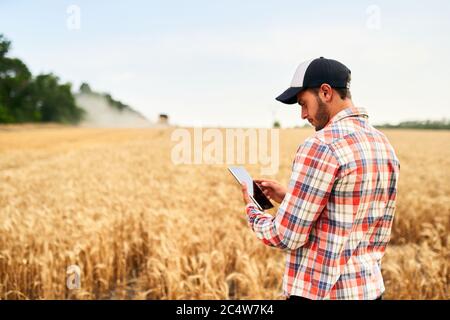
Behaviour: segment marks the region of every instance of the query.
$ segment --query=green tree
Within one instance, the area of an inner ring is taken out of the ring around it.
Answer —
[[[35,104],[41,115],[41,121],[46,122],[78,123],[83,118],[84,111],[76,106],[74,97],[71,92],[71,83],[59,84],[59,78],[51,73],[49,74],[41,74],[36,77],[34,83],[34,94]]]
[[[34,78],[28,68],[20,59],[6,57],[12,44],[4,36],[0,34],[0,123],[33,122],[51,122],[76,123],[80,121],[84,114],[84,110],[77,107],[71,89],[71,83],[60,84],[59,78],[52,74],[42,74]]]
[[[92,91],[88,83],[83,82],[80,86],[79,91],[82,93],[92,93]]]
[[[3,35],[4,34],[0,34],[0,58],[4,57],[9,50],[10,48],[10,41],[7,40]]]
[[[26,65],[19,59],[6,57],[11,44],[0,34],[0,122],[22,122],[36,117],[32,99],[30,95],[32,83],[32,76]]]

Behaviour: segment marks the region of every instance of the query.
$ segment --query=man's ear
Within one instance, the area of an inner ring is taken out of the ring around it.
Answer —
[[[331,102],[333,95],[333,91],[330,85],[329,85],[325,83],[320,86],[320,92],[322,95],[324,103],[325,102]]]

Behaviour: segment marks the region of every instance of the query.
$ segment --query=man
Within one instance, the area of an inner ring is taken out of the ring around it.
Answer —
[[[248,197],[246,185],[242,185],[243,196],[249,225],[264,244],[286,251],[286,266],[283,281],[283,294],[289,299],[380,299],[385,289],[381,272],[381,261],[390,237],[395,208],[400,165],[394,150],[385,135],[369,124],[367,110],[353,106],[349,88],[351,71],[340,62],[321,57],[300,64],[295,73],[290,87],[276,99],[286,104],[301,104],[301,118],[308,120],[317,131],[298,148],[292,167],[292,173],[287,188],[275,181],[263,179],[255,181],[269,198],[281,204],[275,216],[259,210]]]

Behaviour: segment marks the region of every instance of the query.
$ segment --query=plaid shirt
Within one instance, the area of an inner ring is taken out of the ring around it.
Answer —
[[[252,203],[246,206],[248,222],[257,237],[267,245],[285,250],[286,254],[286,266],[283,281],[283,296],[295,295],[313,299],[374,299],[380,296],[385,290],[381,272],[381,261],[390,237],[395,208],[400,165],[394,150],[385,135],[369,124],[367,111],[362,108],[348,107],[335,115],[327,125],[305,141],[298,149],[293,163],[291,176],[286,195],[275,216],[259,211]]]

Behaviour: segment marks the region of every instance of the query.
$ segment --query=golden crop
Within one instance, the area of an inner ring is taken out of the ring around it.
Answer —
[[[174,165],[171,161],[171,129],[85,129],[57,127],[26,127],[0,128],[0,299],[65,299],[70,298],[93,299],[280,299],[284,259],[282,251],[264,246],[247,226],[239,187],[223,165]],[[391,242],[382,264],[386,288],[385,299],[449,299],[450,185],[450,131],[385,130],[401,162],[399,194]],[[292,160],[298,145],[314,131],[310,129],[283,129],[280,134],[280,170],[274,178],[284,183],[288,181]],[[66,268],[74,263],[82,269],[80,289],[70,290],[66,287]],[[248,166],[254,177],[259,176],[258,166]]]

